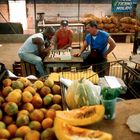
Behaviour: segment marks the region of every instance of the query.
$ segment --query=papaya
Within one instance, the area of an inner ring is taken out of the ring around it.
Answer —
[[[105,110],[103,105],[95,105],[91,106],[84,106],[80,108],[67,111],[56,111],[56,117],[60,118],[66,121],[70,124],[76,126],[84,126],[92,124],[97,122],[103,119]]]
[[[112,140],[112,135],[108,133],[101,131],[97,130],[93,130],[84,128],[76,127],[69,124],[65,121],[57,117],[56,116],[54,123],[54,131],[57,138],[57,139],[62,140],[88,140],[86,139],[91,140]]]

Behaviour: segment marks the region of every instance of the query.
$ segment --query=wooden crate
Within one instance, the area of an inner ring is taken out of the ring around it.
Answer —
[[[13,73],[17,76],[21,76],[25,77],[31,75],[35,75],[36,77],[37,73],[34,65],[29,63],[22,60],[19,62],[16,61],[13,65]]]

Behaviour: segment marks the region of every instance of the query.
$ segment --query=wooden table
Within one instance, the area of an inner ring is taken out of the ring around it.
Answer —
[[[50,68],[57,67],[62,69],[65,68],[77,67],[81,67],[82,61],[83,63],[83,58],[79,57],[75,57],[72,55],[80,50],[77,49],[71,49],[70,51],[72,56],[70,60],[62,60],[59,58],[46,56],[43,62],[46,68],[48,75],[50,72]],[[55,52],[61,51],[60,52],[65,50],[55,50]]]
[[[87,127],[88,128],[96,130],[94,129],[96,129],[104,131],[109,133],[112,134],[113,138],[113,140],[140,140],[140,133],[136,133],[132,132],[126,124],[126,122],[129,116],[133,114],[137,114],[140,113],[140,99],[135,99],[131,100],[127,100],[119,102],[117,102],[116,111],[116,118],[113,120],[107,120],[103,119],[102,121],[98,123]]]

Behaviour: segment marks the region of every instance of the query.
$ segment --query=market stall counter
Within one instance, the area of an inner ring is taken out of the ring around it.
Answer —
[[[126,123],[129,116],[140,113],[140,99],[134,99],[132,100],[127,100],[119,102],[117,102],[116,109],[116,118],[113,120],[106,120],[104,119],[98,123],[87,127],[87,128],[101,130],[112,134],[113,138],[113,140],[139,140],[140,138],[140,134],[138,133],[132,132]],[[135,119],[134,121],[136,121]]]

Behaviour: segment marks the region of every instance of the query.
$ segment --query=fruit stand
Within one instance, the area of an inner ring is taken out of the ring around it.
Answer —
[[[131,140],[132,140],[132,137],[138,140],[139,134],[132,133],[129,129],[124,123],[127,121],[127,117],[132,114],[139,112],[139,108],[133,108],[139,105],[139,100],[125,101],[117,103],[116,118],[113,120],[104,120],[104,109],[103,105],[96,104],[84,107],[81,107],[75,110],[73,109],[69,110],[66,101],[65,93],[67,92],[67,87],[63,86],[65,85],[59,81],[60,77],[74,80],[81,79],[80,76],[89,79],[95,84],[99,84],[100,79],[97,74],[92,71],[88,70],[84,71],[74,71],[73,72],[69,71],[63,71],[59,73],[52,73],[48,76],[37,79],[29,79],[25,77],[21,77],[11,78],[6,75],[3,77],[1,79],[2,86],[0,90],[0,139],[13,139],[17,138],[29,140],[33,139],[42,140],[46,139],[49,140],[53,140],[57,139],[62,140],[66,137],[74,137],[75,140],[79,137],[85,138],[89,137],[102,139],[106,138],[108,140],[114,139],[117,140],[118,138],[125,139],[124,134]],[[127,76],[127,77],[130,85],[132,79],[128,77],[128,75],[130,71],[122,59],[118,61],[112,62],[108,65],[107,71],[108,75],[110,75],[122,78],[125,82]],[[85,90],[96,93],[93,89],[92,91],[89,83],[88,83],[89,89],[87,90],[84,85],[83,87],[79,89],[83,95]],[[78,91],[74,86],[73,88],[78,94]],[[72,99],[69,104],[73,104]],[[120,133],[123,129],[124,133]],[[70,100],[69,96],[67,100]],[[93,100],[94,102],[98,100]]]

